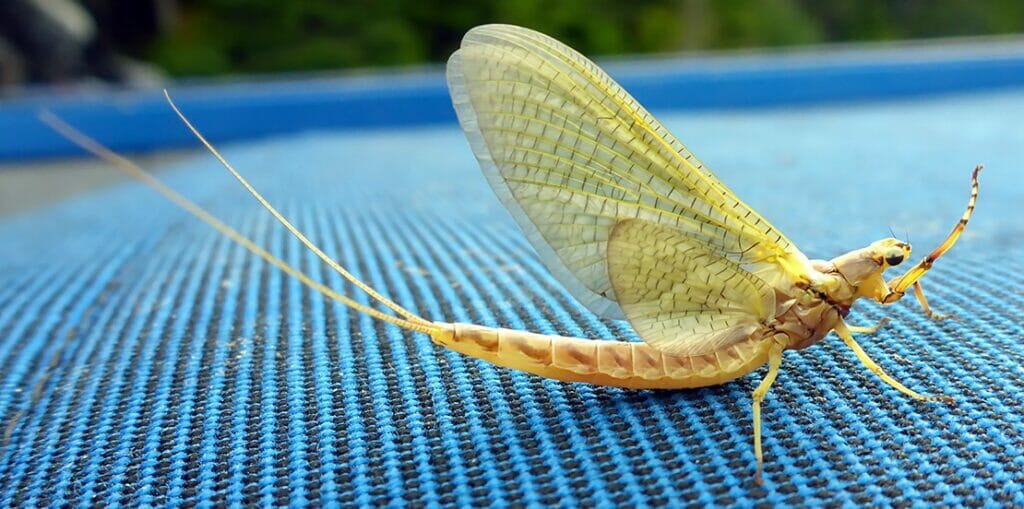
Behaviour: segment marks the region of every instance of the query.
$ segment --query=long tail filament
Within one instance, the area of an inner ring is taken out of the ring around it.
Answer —
[[[330,258],[276,210],[271,204],[232,167],[192,124],[179,109],[165,88],[164,95],[171,108],[192,133],[231,174],[244,186],[247,191],[293,235],[305,246],[317,255],[321,260],[346,279],[365,292],[374,299],[410,321],[422,323],[430,323],[382,296],[372,288],[356,278],[334,260]]]
[[[52,113],[45,110],[39,114],[40,120],[73,143],[90,153],[106,161],[128,175],[141,181],[189,213],[208,224],[259,257],[328,297],[357,311],[408,330],[434,335],[440,330],[438,326],[412,313],[379,294],[328,257],[282,216],[236,171],[222,157],[185,118],[172,101],[171,106],[188,127],[213,154],[256,198],[278,220],[298,239],[347,280],[366,292],[371,297],[402,316],[396,317],[360,303],[323,285],[257,245],[237,231],[216,218],[204,209],[159,181],[136,164],[106,147],[73,127]]]

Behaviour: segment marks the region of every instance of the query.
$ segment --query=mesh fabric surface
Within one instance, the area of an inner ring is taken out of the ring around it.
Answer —
[[[896,232],[909,231],[917,259],[938,243],[962,212],[974,163],[987,162],[976,218],[961,241],[923,281],[935,309],[958,314],[958,321],[930,322],[910,298],[885,309],[861,302],[849,320],[861,326],[890,315],[891,326],[859,342],[891,375],[918,391],[953,396],[957,405],[916,403],[878,380],[834,336],[808,350],[789,352],[764,408],[765,485],[754,484],[750,396],[764,370],[725,385],[690,391],[633,391],[556,382],[498,368],[439,348],[423,337],[348,312],[264,263],[138,184],[125,184],[0,222],[0,503],[5,505],[199,503],[566,505],[750,504],[799,503],[1024,505],[1024,321],[1024,224],[1021,220],[1024,93],[810,109],[658,116],[738,194],[813,257],[831,257]],[[319,245],[366,282],[425,317],[595,338],[634,338],[625,323],[601,321],[575,303],[546,272],[483,180],[457,128],[304,136],[223,148],[227,158]],[[208,157],[199,157],[161,175],[167,182],[311,276],[366,301],[281,229]]]

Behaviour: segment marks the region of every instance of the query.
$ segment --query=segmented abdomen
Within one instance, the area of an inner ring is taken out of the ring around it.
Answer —
[[[686,388],[716,385],[749,373],[766,362],[770,338],[752,338],[707,355],[693,356],[665,354],[643,343],[616,341],[606,341],[544,335],[508,329],[493,328],[461,323],[451,324],[437,323],[443,330],[433,335],[434,341],[455,351],[485,360],[494,364],[564,381],[570,381],[631,388]]]

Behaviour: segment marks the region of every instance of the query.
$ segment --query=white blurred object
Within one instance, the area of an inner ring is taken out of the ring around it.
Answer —
[[[60,26],[65,34],[84,45],[96,37],[97,27],[90,14],[79,4],[71,0],[29,0],[29,3]]]

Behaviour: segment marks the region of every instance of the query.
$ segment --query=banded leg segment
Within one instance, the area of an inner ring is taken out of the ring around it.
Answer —
[[[850,329],[844,322],[840,321],[837,325],[834,330],[837,334],[844,342],[855,354],[862,364],[889,385],[903,393],[915,399],[925,401],[941,401],[949,403],[954,402],[953,398],[946,396],[929,396],[918,393],[908,388],[883,371],[879,365],[872,359],[867,354],[855,340]]]
[[[768,372],[757,388],[753,391],[752,398],[754,442],[755,455],[757,463],[757,468],[755,476],[755,480],[759,485],[763,483],[762,475],[763,461],[761,427],[761,404],[771,386],[777,377],[781,362],[784,349],[784,345],[780,343],[776,342],[769,351],[769,356],[768,360],[769,366]]]
[[[967,207],[960,220],[943,242],[923,260],[903,274],[888,282],[890,292],[879,300],[882,304],[888,304],[899,300],[911,286],[915,285],[932,267],[935,261],[952,248],[964,230],[973,213],[979,192],[978,176],[984,165],[979,165],[973,170],[971,192]],[[919,293],[918,300],[925,304],[923,293]],[[919,288],[915,287],[915,292],[920,292]]]

